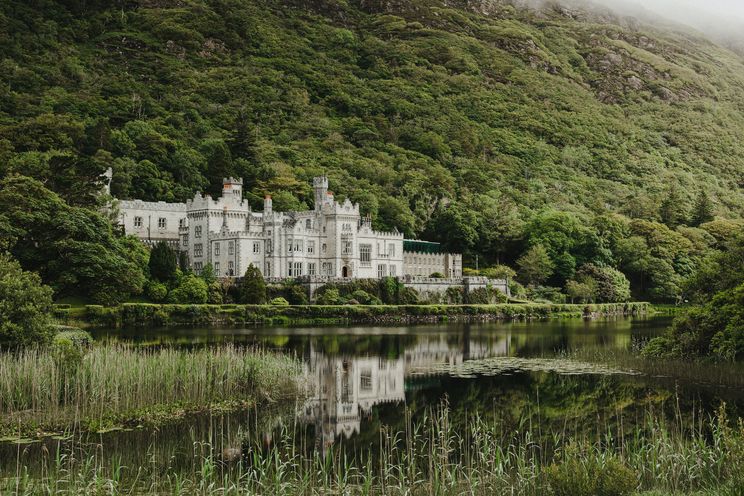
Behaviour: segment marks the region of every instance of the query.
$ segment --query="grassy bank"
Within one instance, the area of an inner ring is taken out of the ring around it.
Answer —
[[[124,466],[119,462],[107,463],[102,451],[87,456],[80,450],[73,457],[52,449],[40,475],[28,476],[22,468],[0,482],[0,490],[21,494],[95,493],[236,495],[241,494],[458,495],[462,494],[584,496],[666,495],[681,494],[739,496],[744,485],[744,427],[727,419],[725,413],[690,424],[680,418],[667,419],[649,412],[640,426],[624,431],[621,423],[607,425],[600,420],[584,425],[580,433],[566,426],[554,432],[545,431],[538,412],[520,422],[517,430],[507,429],[499,422],[472,416],[463,429],[456,428],[449,409],[445,406],[414,422],[407,412],[405,426],[398,432],[383,427],[380,433],[380,451],[357,457],[348,455],[343,445],[330,445],[325,455],[304,449],[295,432],[286,427],[269,447],[257,440],[243,443],[236,458],[226,461],[217,438],[213,443],[194,443],[190,465],[164,473],[144,463],[140,466]]]
[[[58,306],[54,312],[60,323],[104,327],[139,326],[259,324],[266,325],[305,324],[339,324],[348,323],[365,324],[428,323],[453,320],[464,321],[479,321],[521,319],[542,319],[562,317],[588,317],[645,314],[651,309],[648,303],[591,304],[587,305],[559,304],[506,304],[484,305],[343,305],[339,306],[319,305],[274,306],[270,305],[182,305],[130,303],[114,307],[105,307],[94,305],[75,307]]]
[[[73,425],[92,430],[163,421],[193,412],[215,409],[236,408],[269,398],[274,399],[295,395],[298,391],[299,364],[294,360],[280,355],[228,346],[190,351],[170,348],[144,349],[117,344],[94,346],[83,355],[62,356],[49,349],[28,349],[0,354],[0,435],[16,437],[64,430]]]

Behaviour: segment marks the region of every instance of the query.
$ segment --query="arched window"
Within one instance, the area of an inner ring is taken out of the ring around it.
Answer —
[[[310,230],[312,227],[312,221],[311,219],[307,219],[306,222],[306,230]]]

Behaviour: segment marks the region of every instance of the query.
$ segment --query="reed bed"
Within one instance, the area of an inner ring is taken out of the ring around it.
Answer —
[[[62,430],[73,424],[91,428],[103,428],[124,421],[169,414],[186,409],[199,409],[225,402],[251,403],[260,400],[292,396],[298,392],[299,364],[293,358],[260,350],[228,346],[187,350],[176,348],[140,348],[119,344],[95,345],[82,356],[63,360],[52,349],[34,348],[0,354],[0,430],[4,435],[23,434],[33,430]]]
[[[247,494],[440,495],[539,495],[572,496],[644,494],[682,494],[740,496],[744,487],[744,425],[729,421],[723,409],[715,416],[684,424],[677,418],[665,420],[649,411],[644,425],[628,433],[605,425],[595,425],[597,436],[571,435],[564,431],[544,432],[534,418],[525,418],[518,428],[507,430],[497,422],[487,422],[477,415],[468,420],[466,429],[453,424],[446,403],[414,421],[406,411],[405,427],[399,432],[381,429],[378,450],[363,457],[350,454],[342,445],[308,451],[297,425],[283,427],[277,441],[269,447],[255,441],[244,442],[239,460],[227,462],[220,455],[220,439],[208,442],[193,440],[193,465],[190,470],[157,472],[144,459],[141,466],[125,466],[96,453],[84,457],[74,449],[52,453],[41,474],[33,476],[22,466],[0,480],[0,491],[21,495],[32,494],[192,494],[215,495]]]

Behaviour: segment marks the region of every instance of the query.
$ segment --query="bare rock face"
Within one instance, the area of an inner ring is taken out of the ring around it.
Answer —
[[[637,91],[642,89],[644,86],[644,84],[642,80],[636,76],[631,76],[627,78],[627,83],[629,87]]]
[[[657,91],[658,94],[661,99],[667,102],[670,102],[678,100],[678,98],[676,94],[669,89],[665,87],[660,87]]]

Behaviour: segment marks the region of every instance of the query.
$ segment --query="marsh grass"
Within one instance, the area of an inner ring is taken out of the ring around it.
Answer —
[[[729,421],[723,407],[717,414],[688,424],[675,416],[666,420],[649,411],[642,427],[625,432],[621,427],[599,424],[577,436],[566,430],[547,431],[539,425],[539,417],[523,419],[517,428],[507,428],[497,421],[487,421],[477,415],[468,419],[464,428],[452,421],[450,407],[445,403],[415,420],[406,409],[404,427],[398,432],[382,427],[377,452],[353,453],[342,444],[314,450],[298,433],[299,424],[284,424],[270,447],[255,437],[243,443],[238,461],[226,462],[219,435],[209,436],[208,442],[193,440],[191,457],[194,463],[188,469],[161,471],[148,464],[145,456],[140,466],[128,466],[97,451],[86,453],[74,446],[50,452],[41,474],[30,475],[26,468],[19,466],[0,480],[0,490],[15,494],[184,494],[224,495],[233,494],[355,494],[426,495],[431,494],[524,495],[619,496],[653,490],[653,494],[701,494],[739,496],[744,485],[744,424]]]
[[[226,346],[188,350],[176,348],[139,348],[122,344],[96,345],[71,363],[60,359],[52,348],[30,348],[0,354],[0,430],[3,436],[24,435],[38,431],[61,431],[74,424],[86,429],[98,429],[115,426],[121,423],[161,419],[189,411],[233,404],[251,404],[259,400],[276,400],[298,394],[300,371],[299,363],[291,357],[255,349]]]
[[[688,383],[728,388],[744,388],[744,363],[734,362],[716,362],[709,359],[691,359],[687,360],[677,359],[643,358],[638,351],[645,345],[645,341],[633,341],[631,349],[613,348],[586,347],[558,354],[560,358],[589,362],[607,367],[614,367],[625,370],[632,370],[647,376],[680,380]]]

